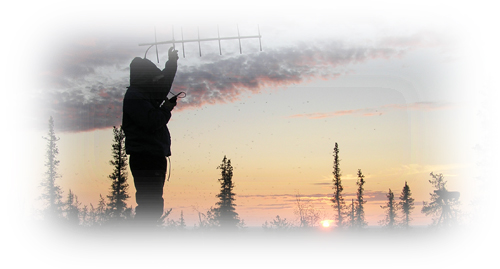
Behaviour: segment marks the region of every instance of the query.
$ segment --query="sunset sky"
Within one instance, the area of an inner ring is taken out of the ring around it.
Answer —
[[[197,223],[197,212],[206,212],[216,201],[220,171],[216,169],[226,155],[233,164],[237,211],[247,226],[260,226],[277,215],[295,221],[296,194],[322,212],[323,219],[335,219],[331,205],[333,152],[335,143],[339,144],[344,198],[348,206],[355,195],[358,168],[365,174],[366,217],[369,225],[377,225],[384,217],[383,205],[390,188],[398,198],[406,180],[415,198],[414,225],[428,225],[432,220],[420,213],[422,201],[429,201],[431,172],[444,174],[449,190],[460,191],[464,213],[469,211],[471,203],[479,193],[478,146],[482,134],[479,105],[483,97],[479,93],[483,56],[471,52],[480,49],[482,34],[477,27],[480,22],[468,20],[473,15],[466,6],[446,14],[441,6],[432,8],[424,1],[419,5],[399,6],[394,3],[356,10],[356,5],[332,5],[327,8],[312,4],[306,7],[274,5],[264,2],[253,2],[238,8],[215,3],[196,4],[196,13],[187,6],[167,5],[161,12],[152,5],[150,16],[128,7],[122,14],[106,15],[113,6],[104,6],[99,13],[89,6],[73,7],[42,22],[38,30],[33,30],[35,22],[20,29],[29,29],[31,44],[24,44],[12,53],[21,54],[21,49],[30,50],[23,65],[33,77],[19,80],[25,87],[17,100],[29,104],[21,118],[24,131],[16,134],[30,153],[24,157],[32,169],[18,171],[28,179],[19,185],[30,194],[20,199],[27,214],[37,205],[38,186],[44,172],[45,136],[49,117],[54,117],[59,150],[59,183],[66,196],[70,188],[83,205],[97,204],[100,194],[107,195],[110,186],[112,127],[121,125],[122,99],[128,85],[129,63],[135,57],[144,55],[146,48],[137,44],[154,41],[154,28],[159,41],[171,39],[172,27],[178,40],[182,26],[185,39],[196,38],[198,29],[202,38],[215,37],[219,26],[221,36],[234,36],[238,25],[241,35],[255,35],[259,26],[262,37],[262,53],[257,39],[242,40],[243,54],[239,55],[238,40],[222,41],[222,57],[215,41],[201,44],[203,56],[199,57],[197,44],[185,44],[186,59],[178,46],[180,58],[172,92],[186,91],[187,97],[179,102],[168,125],[172,136],[172,171],[164,191],[165,206],[173,209],[171,218],[177,220],[182,210],[189,227]],[[169,45],[158,46],[160,63],[156,62],[154,47],[146,56],[163,69]],[[131,205],[135,206],[133,180],[129,173]],[[91,20],[85,19],[86,11],[93,15]]]

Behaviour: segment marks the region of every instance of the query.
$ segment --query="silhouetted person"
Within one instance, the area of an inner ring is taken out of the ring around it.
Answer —
[[[123,102],[123,110],[122,127],[125,133],[125,143],[126,153],[130,155],[129,164],[134,180],[136,191],[136,200],[137,204],[135,217],[140,223],[153,224],[161,217],[164,211],[163,189],[165,181],[167,162],[166,157],[171,155],[171,140],[169,131],[166,125],[171,117],[171,112],[176,105],[176,97],[166,101],[162,104],[170,90],[176,73],[178,56],[177,51],[170,47],[164,71],[157,68],[155,64],[148,60],[137,57],[133,59],[130,65],[130,85],[125,94]]]

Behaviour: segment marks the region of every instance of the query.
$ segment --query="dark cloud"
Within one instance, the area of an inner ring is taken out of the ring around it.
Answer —
[[[209,62],[202,60],[195,64],[186,66],[180,61],[173,88],[174,92],[184,91],[188,94],[180,103],[178,109],[187,109],[212,104],[234,102],[244,93],[259,93],[263,88],[287,86],[293,83],[300,83],[316,77],[325,77],[334,78],[345,72],[352,65],[372,59],[397,57],[404,53],[406,48],[402,49],[391,46],[378,48],[374,45],[354,46],[337,41],[318,43],[314,45],[300,44],[292,46],[266,50],[262,52],[231,56],[224,56]],[[61,131],[77,132],[110,127],[121,123],[121,104],[128,82],[128,65],[131,60],[138,55],[138,48],[128,49],[124,46],[106,44],[95,41],[89,41],[74,47],[71,53],[65,53],[46,75],[47,79],[46,90],[44,94],[44,116],[53,115]]]
[[[224,103],[236,101],[240,95],[245,92],[257,93],[265,87],[277,87],[289,85],[293,83],[300,83],[316,77],[336,77],[350,65],[376,58],[388,58],[400,55],[403,51],[393,48],[357,47],[349,47],[339,42],[329,42],[317,46],[301,44],[296,46],[267,50],[263,52],[222,59],[218,61],[184,68],[180,67],[175,80],[174,91],[184,91],[188,94],[183,107],[197,107],[207,104]]]
[[[48,114],[53,116],[55,120],[57,130],[65,132],[75,132],[106,128],[121,125],[122,105],[123,96],[127,86],[123,83],[122,87],[105,87],[102,85],[94,85],[90,86],[90,95],[81,90],[75,89],[71,91],[55,92],[51,92],[43,96],[43,99],[47,105],[42,110],[42,115]]]
[[[130,62],[133,57],[140,55],[142,48],[140,49],[127,43],[115,42],[102,38],[90,38],[82,40],[77,40],[66,44],[64,48],[60,48],[51,52],[53,55],[46,57],[45,69],[43,72],[43,81],[46,87],[61,89],[67,89],[84,80],[89,78],[89,76],[95,75],[99,77],[102,70],[107,69],[118,71],[122,71],[127,69]]]

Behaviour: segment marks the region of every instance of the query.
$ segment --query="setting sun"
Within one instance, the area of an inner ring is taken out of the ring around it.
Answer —
[[[325,220],[321,221],[323,227],[326,228],[330,227],[330,223],[333,221],[330,220]]]

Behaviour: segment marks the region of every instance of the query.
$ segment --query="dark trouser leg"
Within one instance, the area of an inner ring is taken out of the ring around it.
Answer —
[[[134,178],[134,182],[136,190],[136,201],[138,205],[136,208],[136,214],[135,218],[139,221],[147,223],[152,223],[157,221],[162,216],[164,208],[163,192],[166,170],[166,159],[164,156],[160,156],[141,154],[131,154],[129,162],[131,171]]]

